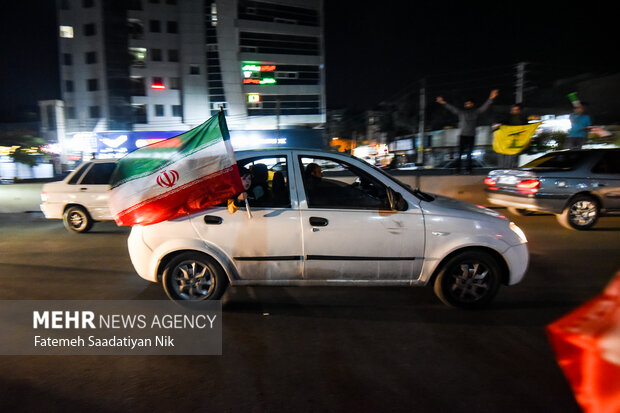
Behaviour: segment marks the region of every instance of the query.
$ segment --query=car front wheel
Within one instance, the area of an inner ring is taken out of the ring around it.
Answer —
[[[65,228],[69,230],[74,232],[81,233],[87,232],[91,229],[94,222],[87,211],[83,208],[79,206],[71,206],[64,211],[63,217],[63,221]]]
[[[162,282],[165,291],[170,299],[183,301],[188,300],[196,301],[205,300],[215,300],[219,299],[226,289],[228,284],[228,280],[221,266],[212,258],[201,253],[191,252],[187,252],[179,255],[172,259],[166,266],[163,273]]]
[[[567,229],[585,230],[590,228],[597,222],[599,215],[599,206],[597,201],[592,197],[585,195],[579,195],[572,199],[560,215],[556,215],[558,222]]]
[[[501,278],[501,270],[495,258],[483,251],[466,251],[457,254],[448,260],[441,268],[435,280],[434,287],[435,293],[442,302],[449,306],[467,309],[474,309],[486,306],[494,298],[498,291]]]

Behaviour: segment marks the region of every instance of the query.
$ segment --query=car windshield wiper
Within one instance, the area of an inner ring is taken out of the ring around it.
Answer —
[[[423,201],[430,202],[434,201],[435,197],[428,193],[422,191],[418,188],[414,188],[416,189],[412,189],[412,193],[419,199]]]

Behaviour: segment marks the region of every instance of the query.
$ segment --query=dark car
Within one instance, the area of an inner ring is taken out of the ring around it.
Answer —
[[[485,180],[487,196],[491,203],[507,207],[513,213],[543,212],[555,214],[560,224],[569,229],[585,230],[593,226],[601,215],[620,215],[620,149],[591,149],[550,152],[516,169],[500,170],[492,170]]]

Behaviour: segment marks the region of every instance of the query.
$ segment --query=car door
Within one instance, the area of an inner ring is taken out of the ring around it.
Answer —
[[[193,224],[202,239],[222,250],[233,260],[242,280],[266,280],[270,281],[301,280],[303,254],[298,203],[296,193],[291,190],[290,153],[283,152],[237,160],[239,166],[253,171],[253,183],[248,193],[263,193],[258,199],[253,195],[249,200],[251,219],[242,203],[239,209],[232,213],[224,205],[210,210],[193,218]],[[261,192],[253,190],[263,184]]]
[[[75,187],[74,194],[76,202],[86,207],[93,219],[113,219],[108,207],[109,187],[109,181],[112,173],[115,167],[115,162],[93,162],[89,168],[85,172],[78,183]]]
[[[597,193],[602,201],[602,207],[609,212],[620,213],[620,151],[615,150],[613,151],[605,151],[600,158],[592,168],[592,178],[593,184],[597,185]]]
[[[296,168],[301,215],[304,249],[304,278],[308,280],[353,281],[392,281],[405,283],[418,278],[422,267],[424,252],[424,224],[423,215],[417,205],[410,202],[406,211],[394,211],[389,209],[387,195],[389,180],[354,158],[341,158],[309,153],[297,153]],[[310,173],[315,164],[321,166],[322,177],[313,184]]]

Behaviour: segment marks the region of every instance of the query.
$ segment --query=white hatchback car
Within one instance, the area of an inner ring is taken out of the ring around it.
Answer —
[[[89,231],[95,221],[114,220],[108,206],[109,181],[116,164],[116,160],[91,160],[83,163],[63,180],[46,184],[43,186],[41,195],[42,203],[40,207],[47,219],[63,219],[64,225],[68,230],[80,233]]]
[[[420,286],[433,283],[435,292],[444,303],[454,307],[475,308],[487,305],[496,294],[500,284],[513,285],[521,280],[528,266],[529,256],[524,234],[517,226],[495,211],[441,196],[426,194],[408,187],[389,175],[361,160],[347,155],[310,150],[288,149],[236,152],[238,164],[253,171],[253,187],[261,186],[262,197],[250,200],[251,219],[243,208],[231,214],[225,205],[185,217],[148,226],[134,226],[128,240],[129,254],[137,273],[146,280],[162,283],[167,295],[174,300],[219,299],[228,285],[315,286]],[[323,177],[309,175],[320,166]]]

